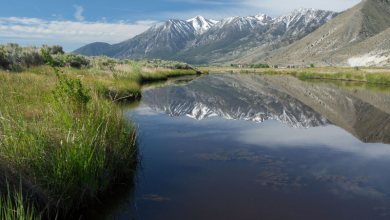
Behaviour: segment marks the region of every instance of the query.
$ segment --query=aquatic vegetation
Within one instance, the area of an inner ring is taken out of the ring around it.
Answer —
[[[287,173],[283,173],[281,169],[281,168],[276,167],[272,166],[263,167],[264,171],[260,173],[257,177],[262,179],[257,179],[253,181],[260,183],[265,186],[271,186],[275,188],[273,189],[277,189],[277,187],[297,187],[308,186],[305,184],[300,183],[302,180],[302,176],[298,176],[294,178],[290,175]]]
[[[262,152],[254,153],[256,152],[251,152],[246,149],[234,149],[236,150],[225,151],[221,150],[216,152],[212,154],[196,154],[192,156],[194,157],[207,160],[223,161],[238,160],[242,160],[249,161],[255,163],[264,163],[263,170],[256,178],[257,179],[253,181],[260,183],[265,186],[273,186],[274,190],[278,190],[277,186],[278,187],[289,187],[293,186],[297,187],[301,187],[303,186],[301,182],[302,176],[294,178],[289,174],[282,171],[282,167],[285,167],[294,163],[283,157],[279,158],[269,155],[267,155]]]
[[[326,175],[324,176],[318,176],[315,180],[322,182],[330,182],[338,185],[338,188],[332,188],[331,191],[334,194],[339,195],[343,193],[348,193],[362,195],[372,197],[381,197],[386,195],[380,192],[379,192],[372,186],[362,185],[369,182],[367,178],[365,177],[348,177],[340,175]]]
[[[208,153],[202,154],[196,154],[192,156],[200,159],[221,161],[236,160],[244,160],[258,163],[269,162],[273,162],[275,161],[273,156],[260,154],[260,155],[256,154],[245,149],[235,149],[237,150],[233,150],[227,151],[221,150],[211,154],[206,154]]]

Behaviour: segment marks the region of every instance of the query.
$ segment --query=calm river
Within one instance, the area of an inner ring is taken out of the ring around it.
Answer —
[[[80,219],[89,219],[192,220],[232,220],[273,219],[326,220],[348,219],[359,220],[390,219],[390,87],[360,84],[328,82],[304,82],[292,77],[280,76],[225,74],[211,74],[192,80],[170,81],[163,85],[150,85],[144,88],[142,101],[126,113],[126,117],[134,117],[142,130],[142,165],[134,188],[118,186],[114,194]]]

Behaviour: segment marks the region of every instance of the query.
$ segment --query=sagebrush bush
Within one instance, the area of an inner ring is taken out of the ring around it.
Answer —
[[[10,64],[7,53],[3,50],[3,45],[0,45],[0,68],[6,69],[9,65]]]
[[[52,55],[65,54],[64,50],[63,52],[63,47],[60,45],[56,45],[48,46],[47,44],[43,44],[45,45],[42,45],[42,48],[46,50],[48,54]]]
[[[86,67],[90,64],[90,60],[86,57],[81,55],[77,55],[73,53],[68,53],[70,54],[64,54],[55,56],[55,60],[58,61],[61,66],[67,66],[77,68]]]

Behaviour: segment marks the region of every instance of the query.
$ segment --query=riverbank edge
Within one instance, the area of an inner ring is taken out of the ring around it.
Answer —
[[[385,85],[390,85],[390,69],[386,68],[332,68],[319,68],[297,69],[277,69],[273,68],[261,69],[234,69],[230,68],[222,69],[207,69],[212,73],[237,73],[250,74],[248,73],[257,74],[280,75],[288,75],[293,76],[301,80],[309,79],[326,80],[335,80],[353,82],[359,82],[372,84]]]
[[[15,210],[19,210],[27,215],[17,214],[19,219],[22,216],[29,216],[28,219],[41,219],[41,217],[47,218],[48,217],[43,215],[45,211],[37,211],[33,203],[29,203],[22,199],[19,199],[28,196],[24,194],[31,189],[26,188],[26,184],[22,184],[25,178],[20,177],[20,181],[15,181],[9,189],[8,187],[8,193],[4,189],[1,197],[2,204],[6,204],[9,206],[2,206],[5,208],[0,210],[0,214],[7,219],[14,219],[15,215]],[[171,78],[189,75],[199,75],[208,74],[208,72],[203,70],[166,70],[168,71],[160,70],[155,74],[145,73],[141,72],[138,77],[133,80],[127,80],[127,81],[138,84],[139,86],[143,83],[157,81],[162,81]],[[42,74],[48,74],[48,77],[53,77],[53,73],[44,73],[40,71],[43,69],[48,69],[47,65],[40,68],[39,71],[35,71],[34,68],[21,73],[17,73],[2,71],[0,71],[0,75],[14,75],[23,78],[23,74],[36,75],[42,78]],[[117,100],[130,99],[138,98],[137,97],[136,93],[141,91],[128,91],[132,95],[119,96],[112,100],[112,89],[107,89],[108,92],[99,96],[99,99],[109,101],[105,98],[110,97],[114,107]],[[56,210],[66,217],[66,213],[71,213],[80,207],[69,208],[66,210]],[[138,162],[137,158],[138,156],[138,147],[130,154],[135,155],[133,166],[131,167],[133,170]],[[108,190],[99,192],[99,194],[104,194],[109,193],[111,185],[118,183],[118,181],[111,181],[108,187]],[[140,132],[135,129],[129,134],[132,136],[132,140],[139,136]],[[97,79],[86,87],[91,90],[100,90],[93,87],[93,84],[99,80]],[[7,177],[4,176],[3,181],[2,185],[8,185]],[[89,201],[89,205],[93,203],[100,197],[96,197],[94,201]],[[68,75],[70,79],[76,79],[78,77]],[[68,71],[78,71],[80,70],[69,68]],[[21,211],[20,207],[27,207],[29,208]],[[18,191],[18,187],[14,187],[19,184],[22,188]],[[118,178],[119,182],[128,178]],[[136,126],[132,121],[132,127],[135,128]],[[138,99],[142,96],[139,92]],[[53,212],[48,216],[53,217]],[[39,74],[35,74],[35,72],[41,72]],[[2,128],[0,124],[0,133]],[[35,195],[27,195],[32,197]],[[52,87],[50,89],[55,90]],[[40,186],[33,186],[36,187]]]

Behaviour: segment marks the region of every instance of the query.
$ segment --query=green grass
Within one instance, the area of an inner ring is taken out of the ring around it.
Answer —
[[[176,70],[165,69],[159,70],[161,69],[154,70],[150,70],[150,69],[147,71],[141,71],[140,74],[141,82],[155,81],[162,80],[166,80],[170,77],[175,77],[187,75],[195,75],[198,73],[194,70],[190,70],[174,69]]]
[[[178,76],[187,75],[195,75],[198,73],[194,70],[188,70],[180,69],[176,69],[171,71],[166,71],[166,74],[170,77]]]
[[[91,89],[91,100],[81,109],[76,108],[68,98],[60,101],[54,99],[52,91],[57,83],[57,79],[50,69],[40,67],[20,73],[11,73],[0,70],[0,157],[2,172],[0,176],[0,182],[10,181],[11,189],[22,183],[24,191],[29,191],[30,203],[39,212],[44,212],[52,215],[59,211],[64,213],[94,202],[104,192],[110,189],[111,184],[132,175],[136,166],[138,155],[138,131],[130,119],[124,119],[121,109],[115,102],[102,98],[100,94],[108,91],[108,86],[98,82],[116,83],[115,78],[110,80],[99,75],[93,80],[90,72],[66,70],[64,74],[71,78],[77,74],[85,76],[81,81],[86,87]],[[0,185],[1,191],[6,192],[5,183]]]
[[[143,82],[152,81],[167,80],[168,78],[167,74],[166,74],[162,72],[151,73],[147,72],[141,72],[140,77],[141,77],[141,81]]]
[[[40,214],[35,214],[37,213],[32,205],[27,203],[25,199],[24,198],[22,191],[22,187],[19,188],[19,190],[10,190],[7,182],[7,193],[3,196],[0,192],[0,219],[5,220],[41,220],[42,218]],[[11,191],[13,191],[13,194],[11,194]]]
[[[370,74],[366,74],[366,81],[370,83],[379,84],[385,84],[389,85],[390,83],[390,73],[368,73]]]

